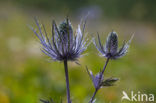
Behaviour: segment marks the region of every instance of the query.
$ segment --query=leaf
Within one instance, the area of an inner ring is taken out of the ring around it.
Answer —
[[[39,100],[43,103],[55,103],[51,97],[49,102],[49,100],[45,100],[41,99]]]
[[[51,103],[49,101],[40,99],[41,102],[44,103]]]
[[[118,78],[111,78],[107,79],[101,83],[101,86],[113,86],[115,82],[119,80]]]

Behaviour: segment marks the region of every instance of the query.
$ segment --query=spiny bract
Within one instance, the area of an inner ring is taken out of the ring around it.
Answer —
[[[68,18],[66,18],[57,28],[57,26],[54,20],[52,23],[52,36],[50,37],[48,36],[46,31],[44,25],[40,25],[37,19],[35,19],[37,27],[38,27],[39,31],[38,33],[36,30],[32,29],[36,35],[39,39],[42,46],[41,51],[42,49],[42,52],[46,54],[46,55],[50,57],[54,60],[59,61],[70,60],[72,61],[77,60],[86,49],[88,45],[87,42],[87,41],[84,35],[84,32],[81,31],[80,25],[79,24],[75,34],[73,32],[72,26]]]
[[[125,41],[120,49],[118,49],[118,37],[116,33],[116,31],[115,33],[114,31],[110,33],[107,38],[105,45],[102,45],[99,35],[98,33],[98,42],[97,44],[94,38],[93,42],[97,49],[102,55],[103,56],[107,58],[114,59],[120,58],[125,55],[128,51],[129,45],[133,37],[133,34],[130,40],[126,43]]]

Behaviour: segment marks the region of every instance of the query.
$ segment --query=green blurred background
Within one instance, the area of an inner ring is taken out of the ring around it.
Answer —
[[[115,86],[101,89],[96,96],[97,100],[97,103],[121,103],[122,92],[124,89],[129,95],[132,90],[136,93],[139,91],[142,93],[151,94],[149,93],[156,94],[156,77],[155,79],[156,71],[156,32],[156,1],[152,0],[76,0],[5,0],[0,0],[0,103],[40,103],[39,99],[47,99],[51,96],[55,101],[59,102],[61,98],[66,103],[66,88],[65,83],[63,63],[50,61],[48,57],[41,53],[39,43],[33,33],[28,26],[29,25],[36,27],[33,19],[36,15],[42,23],[46,24],[47,31],[50,33],[51,20],[55,19],[58,25],[68,14],[72,22],[75,31],[80,20],[89,12],[86,28],[86,32],[90,35],[96,36],[96,32],[98,31],[104,44],[107,35],[110,31],[114,30],[118,33],[120,45],[124,39],[128,40],[133,33],[135,33],[129,52],[127,55],[120,59],[110,61],[105,73],[105,78],[112,77],[117,77],[121,79]],[[106,59],[98,56],[98,53],[92,43],[86,52],[88,54],[79,60],[80,66],[72,62],[69,63],[69,70],[71,93],[73,103],[88,103],[89,100],[94,90],[92,83],[85,69],[86,64],[95,74],[104,66]],[[122,103],[132,103],[125,100]]]

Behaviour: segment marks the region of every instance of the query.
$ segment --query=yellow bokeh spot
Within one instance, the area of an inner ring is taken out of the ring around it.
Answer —
[[[10,103],[9,100],[8,96],[6,94],[1,91],[0,92],[0,103]]]

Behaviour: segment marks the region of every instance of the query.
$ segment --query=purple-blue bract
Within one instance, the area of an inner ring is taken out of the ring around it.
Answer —
[[[33,29],[34,32],[40,41],[42,48],[41,47],[42,52],[46,54],[46,55],[50,57],[54,60],[57,61],[61,61],[68,60],[73,61],[82,56],[81,54],[86,50],[88,45],[87,43],[86,36],[84,36],[84,34],[81,30],[80,25],[78,25],[78,27],[75,34],[74,34],[71,23],[70,22],[68,18],[66,18],[59,26],[58,28],[54,20],[52,23],[52,36],[47,35],[47,33],[45,29],[44,25],[40,26],[39,22],[36,19],[36,24],[38,28],[39,32]]]
[[[107,58],[114,59],[120,58],[125,55],[128,51],[129,45],[133,37],[133,34],[131,38],[128,42],[124,42],[121,48],[118,49],[118,37],[116,33],[116,31],[115,33],[114,31],[110,33],[107,38],[105,45],[102,45],[99,35],[98,36],[98,42],[97,44],[94,38],[94,42],[93,42],[97,49],[102,55],[103,56]]]

